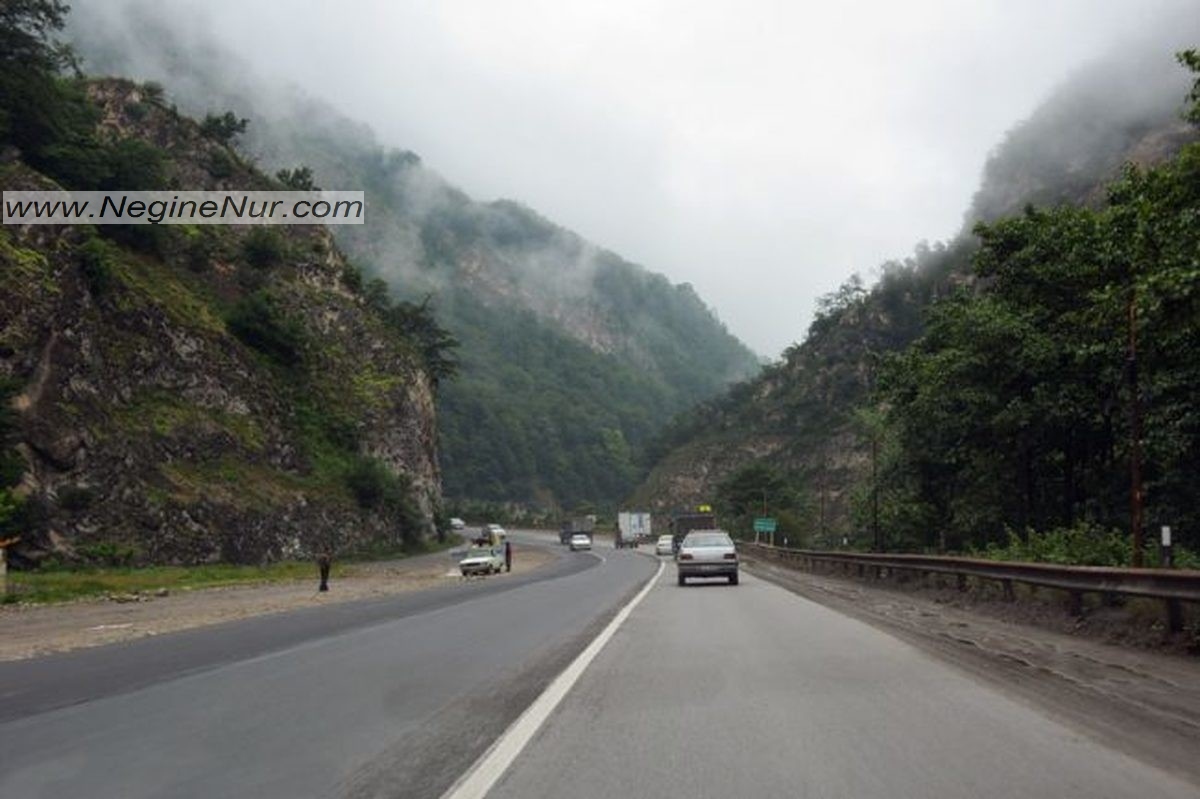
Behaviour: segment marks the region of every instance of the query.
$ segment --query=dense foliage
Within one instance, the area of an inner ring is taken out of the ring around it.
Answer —
[[[486,306],[463,296],[455,310],[462,339],[463,370],[459,378],[443,387],[440,396],[442,459],[446,495],[497,501],[510,500],[571,506],[585,500],[615,500],[627,491],[639,474],[638,449],[670,411],[672,403],[660,383],[614,357],[602,355],[551,328],[530,313]]]
[[[270,102],[262,102],[264,88],[243,73],[232,74],[219,46],[176,34],[167,15],[148,8],[120,20],[120,30],[106,28],[112,18],[83,10],[75,40],[90,69],[116,74],[135,69],[161,80],[179,105],[201,116],[215,107],[255,113],[237,142],[292,188],[320,185],[361,188],[369,198],[370,224],[337,226],[338,244],[364,271],[348,277],[373,298],[379,285],[400,307],[391,317],[416,337],[439,387],[440,446],[446,495],[464,505],[471,500],[513,501],[543,508],[569,506],[584,498],[606,505],[618,503],[645,472],[641,447],[670,417],[758,370],[758,360],[721,323],[688,285],[678,285],[593,246],[514,201],[476,202],[425,166],[415,153],[381,147],[369,130],[292,88],[270,87]],[[453,339],[462,343],[451,357],[447,346]],[[446,380],[460,361],[457,379]],[[432,335],[431,321],[445,331]]]
[[[959,293],[931,308],[925,334],[907,351],[886,360],[879,391],[895,446],[888,448],[880,479],[893,546],[960,548],[1004,541],[1010,530],[1072,528],[1129,529],[1134,410],[1142,416],[1141,455],[1147,528],[1173,525],[1179,539],[1196,543],[1200,512],[1195,500],[1200,491],[1200,277],[1200,145],[1190,145],[1173,161],[1146,172],[1132,167],[1109,190],[1109,203],[1101,210],[1070,207],[1034,211],[977,229],[983,245],[974,262],[980,290]],[[1131,331],[1136,333],[1136,360],[1131,349]]]

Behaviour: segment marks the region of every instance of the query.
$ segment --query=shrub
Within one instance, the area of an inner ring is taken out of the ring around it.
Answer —
[[[262,268],[268,267],[276,264],[283,260],[286,250],[285,242],[282,235],[276,230],[270,227],[255,227],[247,234],[242,243],[242,251],[245,258],[251,265]]]
[[[105,157],[108,174],[101,183],[101,188],[109,190],[153,190],[165,188],[166,184],[165,170],[166,156],[162,150],[142,140],[127,137],[106,148]]]
[[[138,558],[140,552],[135,546],[110,542],[103,542],[94,544],[78,546],[76,550],[80,557],[91,564],[103,566],[120,568],[132,566]]]
[[[280,170],[276,173],[276,177],[286,188],[298,191],[319,191],[320,187],[314,185],[311,169],[306,166],[301,166],[291,170]]]
[[[202,133],[224,144],[228,144],[238,135],[246,130],[248,123],[248,119],[238,117],[229,110],[220,115],[212,114],[207,114],[200,126]]]
[[[396,474],[378,459],[366,456],[356,456],[345,475],[345,482],[354,495],[360,507],[364,509],[385,512],[394,515],[400,528],[401,535],[406,544],[415,542],[420,536],[422,519],[411,496],[411,484],[406,476]]]
[[[212,177],[219,179],[228,178],[234,174],[236,167],[236,162],[232,156],[227,152],[223,150],[215,150],[210,154],[208,166],[208,171]]]
[[[115,283],[114,270],[115,254],[112,245],[98,237],[89,237],[78,249],[81,274],[90,294],[97,299],[105,295]]]
[[[301,362],[305,343],[303,330],[299,322],[287,316],[279,307],[274,297],[265,291],[258,291],[242,299],[230,312],[226,320],[229,330],[245,344],[261,352],[284,366],[293,366]]]

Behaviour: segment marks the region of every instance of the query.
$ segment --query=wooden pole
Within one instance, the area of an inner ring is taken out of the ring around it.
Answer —
[[[1128,322],[1128,357],[1130,392],[1130,438],[1131,522],[1132,556],[1131,567],[1143,567],[1143,490],[1141,470],[1142,463],[1142,426],[1137,355],[1137,329],[1136,286],[1131,284],[1127,310]]]

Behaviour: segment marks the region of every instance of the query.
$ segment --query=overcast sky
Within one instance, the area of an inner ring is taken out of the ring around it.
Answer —
[[[906,256],[917,241],[946,239],[958,230],[989,149],[1068,73],[1150,19],[1198,7],[1194,0],[926,0],[837,2],[554,0],[191,0],[208,10],[223,41],[266,76],[296,82],[373,127],[384,144],[414,150],[433,168],[480,200],[515,198],[595,242],[680,282],[689,281],[735,333],[761,354],[773,357],[803,334],[816,299],[856,271],[868,276],[885,259]]]

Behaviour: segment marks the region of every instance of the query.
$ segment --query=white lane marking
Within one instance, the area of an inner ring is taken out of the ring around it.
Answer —
[[[664,563],[660,562],[656,573],[633,599],[624,606],[610,622],[564,671],[559,674],[543,692],[454,785],[443,795],[442,799],[483,799],[499,779],[507,770],[621,625],[630,614],[656,584],[664,569]]]

